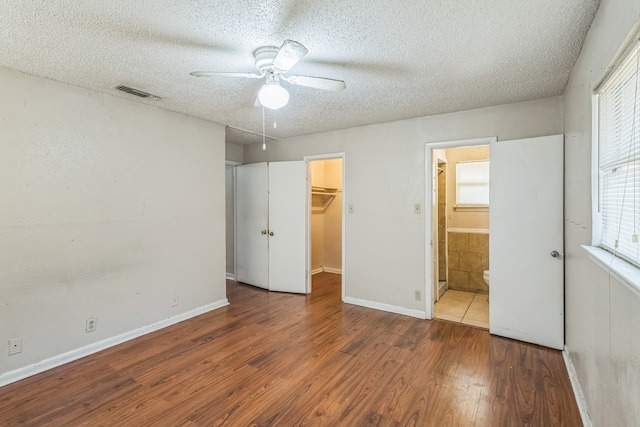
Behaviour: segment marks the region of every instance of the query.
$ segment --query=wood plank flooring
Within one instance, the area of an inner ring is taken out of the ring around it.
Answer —
[[[229,281],[227,285],[230,305],[5,387],[0,388],[0,426],[465,426],[582,426],[560,352],[489,335],[487,331],[446,322],[421,320],[341,303],[340,276],[324,273],[314,276],[314,291],[310,296],[274,293]]]

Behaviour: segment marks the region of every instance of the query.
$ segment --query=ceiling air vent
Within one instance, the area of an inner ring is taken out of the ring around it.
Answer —
[[[157,98],[159,99],[160,97],[143,91],[141,90],[122,85],[116,87],[117,90],[142,98]]]

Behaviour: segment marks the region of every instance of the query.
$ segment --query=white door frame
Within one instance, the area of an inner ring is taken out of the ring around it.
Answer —
[[[425,175],[425,206],[430,206],[425,211],[425,270],[425,309],[426,319],[433,319],[434,297],[434,285],[433,281],[434,277],[433,264],[433,237],[432,233],[433,219],[432,211],[431,207],[433,203],[434,192],[433,183],[434,176],[433,163],[433,149],[442,149],[483,145],[488,145],[493,142],[497,142],[497,137],[483,137],[478,138],[427,143],[425,145],[425,166],[426,170]]]
[[[433,200],[434,204],[432,206],[432,213],[435,205],[435,213],[432,215],[437,215],[439,204],[439,190],[438,186],[439,178],[439,172],[434,172],[433,178],[435,181],[434,194],[435,200]],[[438,242],[438,248],[439,246],[440,236],[438,231],[440,218],[436,216],[436,218],[432,218],[432,228],[433,232],[432,239],[434,242]],[[434,282],[433,284],[434,288],[434,304],[439,298],[439,272],[437,275],[433,270]],[[433,252],[433,258],[434,269],[438,269],[440,260],[439,249]],[[438,155],[434,161],[433,166],[437,168],[440,162],[447,164],[446,156],[442,157]],[[445,266],[446,264],[445,280],[448,284],[448,258],[445,251]],[[445,229],[445,248],[448,247],[446,226]],[[445,192],[445,210],[447,208],[446,199],[446,189]],[[446,218],[447,216],[445,211],[445,226],[447,223]]]
[[[311,189],[311,184],[310,169],[309,162],[318,160],[341,159],[342,161],[342,237],[342,254],[341,299],[344,301],[346,293],[345,285],[346,269],[346,252],[345,248],[346,222],[346,180],[346,155],[344,152],[334,153],[316,155],[307,155],[302,158],[306,162],[307,172],[307,194],[310,195]],[[306,245],[307,255],[306,290],[308,294],[312,291],[311,270],[311,218],[312,212],[311,201],[311,197],[308,197],[307,204],[307,228]]]

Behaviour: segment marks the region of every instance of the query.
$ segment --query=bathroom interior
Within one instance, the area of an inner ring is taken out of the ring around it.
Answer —
[[[433,227],[434,241],[437,235],[438,249],[434,254],[434,318],[468,325],[485,329],[489,329],[489,283],[490,279],[489,266],[489,145],[434,150],[434,176],[437,201],[437,210],[434,204],[434,222]]]

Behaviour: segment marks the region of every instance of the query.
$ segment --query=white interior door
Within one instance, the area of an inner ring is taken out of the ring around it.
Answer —
[[[236,280],[245,283],[267,289],[269,285],[269,260],[268,237],[267,231],[268,227],[268,197],[269,193],[268,168],[266,162],[256,164],[236,166]]]
[[[275,291],[299,293],[306,293],[306,272],[307,268],[306,241],[306,214],[307,200],[306,163],[302,161],[280,162],[269,163],[269,289]]]
[[[490,146],[490,333],[561,350],[564,344],[564,289],[563,236],[563,135],[494,142]]]

